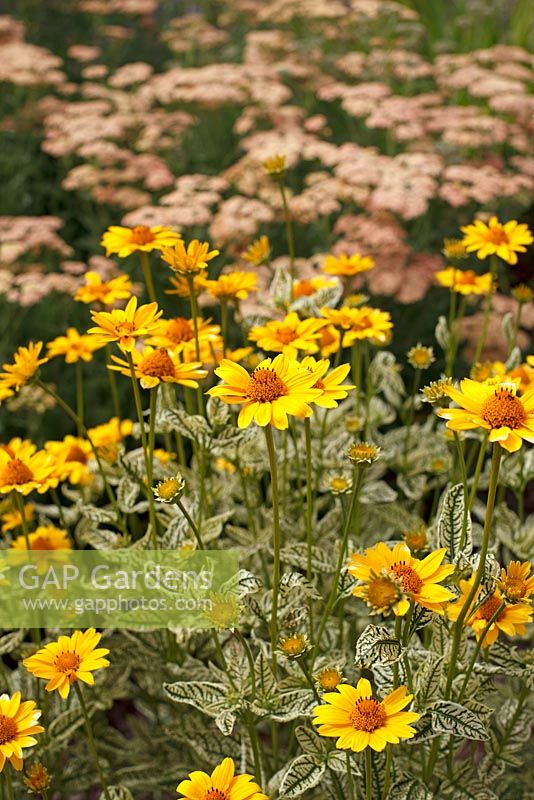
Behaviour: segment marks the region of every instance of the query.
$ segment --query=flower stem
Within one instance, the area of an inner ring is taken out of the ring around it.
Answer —
[[[355,385],[354,395],[355,405],[355,411],[357,415],[359,413],[360,401],[361,379],[361,345],[359,341],[356,341],[351,348],[351,372],[353,384]]]
[[[144,279],[147,292],[150,302],[156,302],[156,295],[152,275],[149,257],[146,252],[140,251],[140,258],[143,271]]]
[[[187,511],[180,499],[177,503],[177,505],[187,521],[194,535],[198,545],[202,551],[204,547],[200,533],[195,523],[192,518]]]
[[[106,369],[108,375],[112,400],[112,403],[115,416],[120,419],[121,415],[119,398],[115,373],[111,369]],[[111,353],[111,348],[108,343],[106,346],[106,366],[112,364]]]
[[[312,578],[312,522],[313,500],[312,467],[312,456],[311,427],[309,418],[304,418],[305,437],[306,459],[306,530],[307,552],[307,578],[310,582]]]
[[[365,796],[366,800],[372,800],[372,756],[371,749],[368,745],[365,750]]]
[[[385,766],[383,786],[382,791],[382,800],[387,800],[391,779],[392,752],[391,744],[388,744],[386,751],[386,762]]]
[[[273,542],[274,558],[273,573],[271,623],[270,627],[271,637],[272,659],[273,672],[276,674],[277,661],[276,656],[276,649],[278,638],[278,598],[280,578],[280,549],[281,543],[280,520],[278,489],[278,481],[275,445],[271,426],[269,425],[264,428],[269,458],[272,495],[273,519]]]
[[[486,340],[492,306],[494,289],[495,289],[497,276],[498,262],[496,257],[492,255],[490,263],[490,268],[492,279],[492,284],[490,289],[487,294],[482,329],[477,345],[473,361],[473,365],[479,363],[482,352],[483,352]]]
[[[476,465],[470,495],[469,494],[468,510],[471,510],[475,500],[480,476],[484,462],[486,453],[487,435],[484,435],[481,442]]]
[[[293,286],[295,279],[295,249],[292,223],[288,205],[286,192],[283,180],[280,180],[280,189],[283,206],[286,229],[286,233],[287,239],[290,264],[290,276],[291,280],[290,297],[290,302],[293,302]]]
[[[75,363],[76,391],[76,405],[77,415],[79,419],[78,430],[79,435],[81,436],[84,425],[84,404],[83,381],[83,368],[82,363],[80,360]]]
[[[354,800],[355,796],[354,791],[354,785],[351,766],[350,759],[350,753],[347,749],[346,754],[346,764],[347,778],[349,793],[349,800]]]
[[[192,319],[194,332],[195,346],[195,356],[197,361],[201,362],[201,354],[198,325],[199,313],[198,303],[194,285],[194,277],[188,274],[186,279],[188,284]],[[197,392],[199,414],[204,415],[204,401],[201,387],[198,385]]]
[[[467,470],[463,450],[462,442],[458,433],[454,431],[455,442],[457,447],[458,459],[462,480],[464,496],[464,503],[462,525],[462,529],[459,548],[461,550],[464,548],[467,536],[467,528],[470,506],[468,502],[468,493]]]
[[[222,347],[223,357],[226,358],[227,345],[228,327],[228,304],[227,300],[223,298],[221,301],[221,325]]]
[[[13,787],[11,774],[9,765],[6,765],[4,775],[5,773],[5,782],[7,793],[7,800],[15,800],[15,797]]]
[[[458,702],[461,703],[465,693],[468,683],[471,674],[487,634],[495,621],[500,615],[503,610],[506,606],[506,602],[503,600],[492,616],[491,616],[476,643],[473,655],[468,666],[461,690],[458,698]]]
[[[81,688],[78,682],[74,682],[74,686],[81,708],[85,723],[89,746],[106,800],[112,800],[109,791],[100,762],[96,748],[91,722],[87,709]]]

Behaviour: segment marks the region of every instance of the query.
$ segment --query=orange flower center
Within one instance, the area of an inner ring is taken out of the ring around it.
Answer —
[[[334,690],[338,686],[341,681],[342,677],[339,672],[339,671],[333,668],[326,668],[321,671],[318,677],[319,683],[322,689],[329,690]]]
[[[497,389],[492,397],[486,400],[482,407],[481,414],[482,418],[494,429],[505,427],[512,429],[516,429],[522,427],[527,419],[527,415],[523,406],[519,399],[509,390],[505,389]]]
[[[18,730],[16,722],[11,718],[4,716],[0,716],[0,745],[4,745],[12,740],[17,736]]]
[[[372,327],[372,322],[369,316],[365,314],[360,317],[359,319],[352,321],[351,325],[351,329],[356,332],[365,330]]]
[[[496,596],[494,595],[482,604],[478,610],[478,616],[487,621],[491,619],[501,604],[501,600]]]
[[[313,388],[316,389],[324,390],[325,386],[324,382],[320,379],[314,384]]]
[[[477,274],[472,270],[459,271],[454,274],[453,280],[455,285],[472,285],[476,284]]]
[[[372,607],[378,609],[391,607],[398,597],[398,591],[396,585],[390,578],[384,577],[377,577],[370,581],[367,590],[367,600]]]
[[[415,551],[422,550],[425,546],[427,542],[426,531],[423,527],[420,530],[416,529],[415,530],[406,532],[404,536],[405,541],[408,546],[410,550]]]
[[[192,340],[194,336],[194,331],[190,322],[184,318],[179,317],[172,320],[168,323],[166,334],[171,341],[178,343]]]
[[[175,368],[169,353],[164,349],[158,349],[153,352],[144,358],[140,366],[140,371],[144,374],[153,377],[161,378],[166,377],[175,377]]]
[[[317,292],[310,280],[301,280],[295,285],[294,290],[294,299],[304,296],[310,296]]]
[[[508,577],[503,584],[503,588],[508,599],[515,601],[522,599],[526,595],[527,587],[526,583],[521,577]]]
[[[32,472],[27,465],[17,458],[13,458],[5,465],[0,475],[0,485],[22,485],[35,479]]]
[[[150,228],[141,224],[140,226],[135,226],[131,231],[131,243],[139,245],[145,245],[150,243],[154,241],[155,237]]]
[[[506,232],[502,226],[497,226],[488,229],[487,233],[485,233],[485,238],[490,242],[496,245],[508,244],[509,240],[508,236]]]
[[[387,715],[382,703],[372,698],[366,699],[362,698],[356,702],[355,708],[350,713],[349,718],[354,729],[371,733],[385,724],[387,719]]]
[[[256,369],[250,378],[247,388],[247,396],[252,400],[258,402],[271,402],[287,394],[287,388],[283,382],[273,370],[267,369]]]
[[[405,592],[412,594],[417,594],[423,585],[423,582],[415,570],[411,567],[403,563],[393,564],[391,568],[396,577],[400,579]]]
[[[68,453],[66,461],[70,461],[79,462],[79,463],[86,464],[88,460],[87,455],[83,451],[78,445],[72,445]]]
[[[128,321],[122,321],[115,324],[115,334],[119,337],[128,337],[132,335],[136,331],[136,327],[134,322]]]
[[[227,793],[219,789],[211,788],[205,794],[203,800],[227,800]]]
[[[332,331],[327,328],[323,328],[320,333],[320,337],[321,347],[325,347],[330,345],[336,342],[336,338]]]
[[[280,327],[277,332],[276,336],[279,341],[284,344],[289,344],[297,338],[296,332],[292,329],[288,327]]]
[[[77,670],[80,665],[80,657],[76,653],[66,652],[62,652],[55,658],[55,667],[60,672],[66,673]]]
[[[55,550],[55,549],[51,542],[49,538],[40,536],[34,539],[31,544],[30,549],[39,551],[44,550]]]

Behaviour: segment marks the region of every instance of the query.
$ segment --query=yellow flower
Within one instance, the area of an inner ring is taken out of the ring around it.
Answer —
[[[500,578],[497,582],[502,593],[510,603],[516,603],[521,601],[530,602],[531,595],[534,594],[534,576],[529,577],[531,570],[531,564],[528,562],[511,561],[506,568],[502,569]]]
[[[426,528],[424,524],[421,525],[411,530],[403,532],[403,538],[406,544],[412,552],[419,552],[423,550],[427,547],[428,542]]]
[[[313,401],[315,405],[324,408],[335,408],[338,404],[338,400],[345,399],[349,391],[355,388],[353,385],[342,385],[343,380],[345,379],[350,371],[350,364],[344,364],[337,367],[328,374],[326,374],[331,363],[326,359],[318,361],[312,356],[306,356],[300,365],[310,371],[316,378],[316,382],[313,386],[314,389],[319,389],[322,393],[317,399]]]
[[[247,298],[249,293],[257,289],[257,275],[252,273],[241,271],[236,271],[226,274],[222,274],[215,280],[203,280],[204,287],[211,296],[220,300],[242,300]]]
[[[376,461],[380,455],[381,448],[367,442],[355,442],[349,449],[347,455],[352,464],[359,465],[366,463],[370,464]]]
[[[162,248],[162,260],[166,262],[175,273],[191,276],[206,268],[209,262],[219,254],[218,250],[209,250],[209,243],[196,240],[192,240],[188,245],[186,250],[183,240],[179,240],[173,247],[166,247]]]
[[[432,347],[425,347],[419,343],[408,351],[407,356],[410,365],[416,369],[420,369],[421,370],[429,368],[435,360],[433,349]]]
[[[309,643],[306,635],[300,633],[296,633],[288,637],[281,639],[278,645],[278,651],[284,656],[289,659],[295,659],[304,654],[309,647]]]
[[[451,377],[445,377],[436,381],[432,381],[426,386],[421,389],[423,396],[422,401],[433,404],[442,400],[447,396],[446,391],[446,387],[453,385]]]
[[[8,446],[0,446],[0,494],[7,494],[13,490],[23,495],[27,495],[36,489],[40,495],[50,488],[57,486],[58,480],[54,473],[55,466],[49,454],[43,451],[38,451],[35,445],[30,442],[17,438],[10,441]]]
[[[262,161],[262,165],[266,173],[272,177],[279,178],[284,176],[287,169],[287,165],[286,156],[282,154],[276,154]]]
[[[234,630],[239,623],[240,613],[241,609],[239,604],[235,597],[230,594],[224,593],[210,593],[209,601],[209,605],[204,611],[204,617],[210,623],[209,627],[221,630],[228,629]]]
[[[443,255],[448,259],[453,260],[460,260],[466,258],[468,255],[463,241],[458,239],[444,239],[444,245],[442,251]]]
[[[454,572],[454,565],[441,565],[446,552],[445,548],[432,552],[422,560],[414,558],[405,543],[398,543],[391,549],[385,542],[379,542],[374,547],[365,549],[365,554],[353,554],[347,570],[363,584],[352,590],[353,595],[364,600],[373,611],[380,613],[386,613],[392,610],[396,616],[405,616],[410,606],[410,601],[438,614],[442,614],[446,603],[454,598],[454,594],[438,584]]]
[[[27,771],[24,781],[29,793],[40,795],[50,787],[51,779],[47,769],[41,762],[35,762]]]
[[[340,669],[336,667],[326,667],[318,673],[315,679],[317,685],[320,690],[330,692],[336,689],[339,684],[343,682],[343,675]]]
[[[121,258],[126,257],[137,251],[148,252],[155,250],[161,250],[165,247],[171,247],[181,240],[181,235],[164,226],[148,227],[144,225],[139,225],[132,228],[111,225],[102,237],[101,244],[106,250],[106,256],[116,253]]]
[[[461,270],[453,267],[449,267],[435,273],[435,277],[439,285],[448,288],[457,293],[464,295],[486,295],[493,290],[493,281],[491,273],[487,273],[479,275],[472,270]]]
[[[261,326],[256,326],[251,329],[248,337],[250,341],[256,342],[262,350],[282,353],[295,359],[299,350],[309,353],[317,352],[319,348],[320,330],[326,323],[322,320],[314,318],[309,318],[301,321],[296,312],[289,312],[283,320],[276,320],[270,321]]]
[[[148,341],[152,345],[174,349],[181,353],[185,361],[193,360],[196,356],[196,350],[193,319],[189,319],[181,317],[177,317],[169,320],[163,319],[159,320],[153,334]],[[197,317],[198,338],[203,362],[212,359],[212,348],[216,349],[221,341],[220,336],[220,325],[211,324],[211,319],[205,320]]]
[[[28,538],[30,546],[30,550],[41,551],[64,550],[71,550],[72,546],[71,542],[66,531],[53,525],[43,525],[37,527],[36,530],[28,534]],[[27,551],[27,546],[25,536],[21,535],[12,541],[10,547],[13,549]]]
[[[230,461],[224,457],[220,456],[214,460],[214,466],[218,471],[223,472],[227,472],[233,474],[237,472],[236,466]]]
[[[88,333],[96,336],[99,343],[104,344],[112,342],[117,342],[122,350],[130,353],[134,348],[137,339],[153,334],[157,328],[157,321],[163,312],[159,310],[155,302],[137,307],[137,298],[132,296],[125,309],[115,309],[110,312],[91,311],[92,320],[96,326],[89,329]]]
[[[482,363],[478,362],[471,367],[470,378],[479,382],[487,381],[488,379],[497,377],[503,381],[508,377],[505,364],[499,361],[487,361]]]
[[[161,383],[174,383],[191,388],[198,388],[198,380],[205,378],[208,374],[200,362],[192,362],[182,363],[177,352],[172,352],[165,348],[154,349],[150,346],[145,346],[141,352],[135,349],[131,353],[135,369],[135,373],[142,387],[146,389],[153,388]],[[116,356],[111,356],[115,364],[107,367],[127,376],[131,376],[130,367],[128,362]]]
[[[342,341],[342,347],[349,347],[357,341],[362,340],[367,340],[381,344],[387,343],[390,339],[393,326],[389,312],[383,312],[368,306],[354,307],[345,306],[338,310],[326,308],[321,308],[321,313],[329,322],[345,331]]]
[[[337,353],[340,347],[341,337],[339,330],[333,325],[328,324],[320,329],[320,333],[319,344],[321,356],[325,358],[335,353]]]
[[[122,274],[105,282],[97,272],[89,271],[83,275],[87,284],[78,289],[75,295],[75,300],[82,302],[86,304],[99,303],[105,306],[112,306],[119,300],[126,299],[131,296],[132,284],[128,275]]]
[[[95,337],[88,334],[80,334],[74,327],[68,328],[65,336],[60,336],[53,340],[47,344],[48,353],[48,357],[52,358],[60,355],[65,356],[65,363],[70,364],[75,363],[81,360],[88,363],[92,360],[94,352],[103,346]]]
[[[474,223],[460,228],[464,234],[463,243],[468,252],[476,252],[478,259],[484,259],[491,255],[495,254],[504,261],[511,265],[517,264],[517,252],[526,252],[527,248],[534,240],[527,224],[520,224],[515,220],[511,220],[503,224],[498,221],[497,217],[492,216],[487,225],[480,220],[476,219]]]
[[[216,766],[211,775],[200,771],[196,771],[189,774],[189,778],[181,782],[177,788],[177,792],[181,794],[186,800],[268,800],[267,796],[263,794],[259,786],[255,783],[252,775],[246,774],[235,775],[235,765],[233,759],[226,758]]]
[[[268,260],[270,255],[270,244],[267,236],[263,235],[258,239],[252,242],[243,254],[243,259],[257,267]]]
[[[0,518],[2,521],[2,532],[6,532],[22,526],[22,516],[20,512],[17,508],[11,508],[2,514]],[[23,508],[24,517],[26,522],[31,522],[35,513],[35,506],[30,503],[26,503]]]
[[[68,435],[61,441],[49,441],[45,442],[44,448],[53,458],[60,480],[67,480],[74,485],[87,485],[94,479],[88,467],[88,463],[93,455],[90,443],[85,439]]]
[[[0,696],[0,772],[3,771],[6,761],[8,759],[15,770],[20,771],[23,765],[23,748],[33,747],[37,742],[33,735],[41,733],[45,730],[38,722],[42,712],[36,708],[35,701],[27,701],[21,702],[21,693],[17,691],[11,697],[5,693]]]
[[[339,276],[354,276],[363,272],[371,269],[375,266],[374,261],[371,257],[354,254],[350,256],[341,252],[338,256],[332,255],[327,255],[323,263],[321,268],[324,273]]]
[[[287,356],[280,354],[273,361],[269,358],[261,362],[251,375],[239,365],[224,358],[220,366],[215,373],[224,383],[209,390],[208,394],[218,397],[224,402],[230,404],[242,404],[238,419],[238,427],[243,428],[247,427],[254,421],[262,427],[270,424],[279,429],[286,429],[288,425],[288,414],[300,417],[308,417],[313,412],[309,404],[320,396],[321,392],[312,388],[316,377]]]
[[[155,498],[161,502],[173,504],[178,502],[185,488],[185,481],[180,473],[177,473],[176,475],[159,482],[152,490],[155,496]]]
[[[98,647],[102,634],[96,632],[93,627],[84,632],[76,631],[70,636],[61,635],[57,641],[50,643],[29,658],[24,659],[23,665],[34,676],[47,680],[46,690],[50,692],[57,690],[63,699],[67,699],[72,684],[78,681],[82,681],[90,686],[94,684],[93,670],[109,667],[109,661],[103,657],[109,653],[108,649]]]
[[[321,276],[318,276],[307,279],[297,280],[293,282],[293,298],[296,300],[302,297],[307,297],[312,296],[320,290],[324,288],[330,288],[339,285],[338,281],[334,279],[328,279]]]
[[[118,454],[119,446],[126,436],[131,435],[133,428],[133,422],[130,420],[120,420],[116,417],[112,417],[109,421],[88,430],[88,436],[97,450],[100,457],[110,463],[115,462]]]
[[[190,284],[187,278],[183,275],[174,275],[169,277],[169,280],[174,289],[165,290],[165,293],[169,295],[176,295],[180,297],[187,298],[190,296]],[[204,285],[204,280],[202,271],[193,276],[192,283],[192,287],[193,293],[197,296],[203,291]]]
[[[43,342],[30,342],[27,347],[20,346],[14,355],[12,364],[8,363],[3,363],[3,368],[5,372],[0,373],[0,385],[8,389],[14,389],[18,391],[24,384],[28,383],[38,370],[39,366],[47,362],[49,358],[39,358],[43,346]]]
[[[534,298],[534,292],[528,285],[524,284],[518,284],[510,291],[515,300],[520,304],[526,304],[531,302]]]
[[[401,738],[412,738],[416,732],[410,723],[416,722],[421,716],[414,712],[402,711],[413,700],[413,695],[406,693],[406,686],[399,687],[381,701],[373,697],[372,687],[367,679],[361,678],[356,687],[345,684],[338,684],[337,691],[323,694],[324,705],[317,706],[313,712],[313,720],[321,736],[337,738],[336,745],[337,749],[348,749],[359,752],[370,746],[374,751],[382,751],[388,743],[398,744]]]
[[[472,628],[478,641],[491,619],[495,617],[484,638],[482,645],[485,649],[496,641],[501,631],[510,637],[517,635],[526,635],[526,624],[530,622],[532,617],[532,608],[526,603],[518,602],[510,605],[506,604],[500,591],[496,589],[474,612],[472,611],[483,590],[479,588],[471,606],[465,624]],[[460,580],[461,594],[457,601],[449,605],[447,609],[447,615],[450,620],[456,621],[465,603],[473,585],[474,576],[468,581]]]
[[[517,394],[517,387],[515,383],[495,380],[482,383],[465,378],[461,383],[461,391],[451,386],[444,387],[445,393],[461,407],[459,408],[438,409],[437,415],[448,420],[447,427],[454,431],[459,431],[480,428],[489,432],[489,442],[497,442],[510,453],[521,449],[523,441],[534,442],[534,388],[530,389],[520,398]]]

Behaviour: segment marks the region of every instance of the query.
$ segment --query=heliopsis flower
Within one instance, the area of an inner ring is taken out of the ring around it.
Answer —
[[[316,276],[308,279],[297,280],[293,282],[293,299],[296,300],[302,297],[308,297],[312,296],[322,289],[335,287],[339,285],[338,281],[334,279],[330,279],[320,276]]]
[[[281,353],[293,358],[297,356],[299,350],[309,353],[317,352],[319,348],[320,329],[326,324],[324,320],[309,318],[301,321],[296,312],[289,312],[283,320],[272,320],[261,326],[256,326],[251,329],[248,337],[250,341],[256,342],[262,350]]]
[[[321,268],[324,273],[339,276],[353,276],[369,270],[375,266],[374,261],[371,257],[354,254],[350,256],[341,252],[338,256],[332,255],[327,255],[323,263]]]
[[[343,675],[341,669],[337,667],[325,667],[316,674],[315,679],[317,687],[322,691],[333,692],[338,686],[338,685],[344,681]]]
[[[324,359],[338,352],[341,341],[341,335],[338,329],[329,323],[320,329],[319,347],[321,355]]]
[[[345,494],[351,490],[353,484],[352,477],[348,471],[343,472],[339,471],[328,471],[323,476],[321,480],[321,488],[335,495]]]
[[[485,362],[478,362],[474,364],[470,371],[470,378],[479,382],[484,382],[491,378],[498,378],[503,382],[509,378],[505,364],[499,361],[487,361]]]
[[[392,549],[384,542],[379,542],[374,547],[366,549],[364,554],[353,554],[347,570],[362,583],[352,590],[353,595],[364,600],[375,613],[387,613],[392,610],[396,616],[405,616],[410,606],[410,601],[438,614],[442,614],[446,603],[454,598],[454,594],[439,584],[454,572],[454,565],[441,565],[446,552],[445,547],[431,553],[422,560],[413,557],[405,543],[397,543]]]
[[[449,396],[446,393],[446,388],[454,385],[451,377],[445,377],[436,381],[432,381],[420,390],[423,396],[421,401],[433,404],[438,402]]]
[[[435,273],[435,277],[439,285],[448,288],[457,293],[464,295],[486,295],[493,290],[493,279],[491,273],[486,273],[479,275],[472,270],[461,270],[453,267],[449,267]]]
[[[2,524],[1,528],[2,532],[8,532],[22,526],[22,514],[18,508],[9,508],[9,510],[5,511],[0,517]],[[35,512],[35,506],[30,503],[25,503],[23,507],[24,520],[29,523],[33,519]]]
[[[247,249],[242,255],[243,259],[255,266],[258,266],[268,260],[270,255],[270,244],[267,236],[263,235],[251,243]]]
[[[24,756],[23,749],[36,745],[38,741],[34,738],[35,734],[43,733],[44,729],[38,722],[42,712],[36,708],[35,701],[27,701],[21,702],[21,693],[17,691],[11,697],[5,693],[0,696],[0,773],[3,770],[7,759],[17,772],[22,769]]]
[[[94,479],[87,465],[93,456],[92,448],[89,441],[83,438],[68,435],[61,441],[45,441],[44,449],[52,456],[56,466],[56,471],[61,480],[67,480],[74,485],[87,485]]]
[[[192,360],[195,356],[196,351],[194,327],[193,319],[189,319],[181,317],[177,317],[169,320],[163,319],[159,320],[153,334],[147,341],[153,345],[175,349],[183,355],[184,360]],[[220,341],[220,325],[211,324],[211,319],[205,320],[197,317],[198,336],[201,354],[217,347]]]
[[[183,275],[173,275],[169,277],[169,281],[173,287],[173,289],[165,290],[165,294],[172,295],[176,295],[183,298],[188,298],[192,291],[195,296],[197,296],[201,294],[204,288],[204,280],[202,271],[193,276],[192,280],[190,281]]]
[[[88,333],[96,336],[98,341],[103,344],[117,342],[120,348],[126,352],[131,352],[134,348],[137,339],[153,334],[157,328],[157,321],[163,312],[159,310],[155,302],[137,307],[137,298],[132,296],[125,309],[115,309],[110,312],[91,311],[92,320],[96,326],[89,329]]]
[[[24,783],[27,788],[29,793],[39,795],[43,794],[49,787],[51,783],[51,778],[46,767],[40,762],[36,762],[28,769],[24,778]]]
[[[412,552],[419,552],[425,549],[428,543],[426,527],[422,522],[422,524],[410,530],[404,532],[403,537],[406,544]]]
[[[208,394],[218,397],[224,402],[230,404],[242,404],[238,419],[238,427],[243,428],[248,427],[253,420],[262,427],[270,424],[279,429],[286,429],[288,425],[288,415],[307,417],[311,415],[312,410],[309,404],[319,397],[321,392],[312,388],[316,377],[287,356],[280,354],[273,360],[269,358],[261,362],[251,374],[239,365],[224,358],[215,373],[224,383],[209,389]]]
[[[218,250],[209,250],[209,243],[196,240],[191,240],[186,248],[182,240],[180,240],[172,247],[163,247],[161,257],[171,268],[175,272],[179,274],[190,276],[206,268],[209,262],[219,254]]]
[[[492,216],[487,224],[477,219],[474,223],[460,228],[464,234],[463,243],[468,252],[476,252],[478,259],[484,259],[491,255],[495,254],[504,261],[511,265],[517,264],[517,252],[526,252],[527,248],[534,240],[531,232],[526,224],[520,224],[515,220],[511,220],[503,224],[498,221],[497,217]]]
[[[268,800],[267,796],[262,792],[259,786],[255,783],[252,775],[246,774],[235,775],[235,765],[233,759],[225,758],[213,771],[210,775],[200,771],[196,771],[189,774],[189,778],[181,782],[177,788],[177,792],[181,794],[186,800]]]
[[[172,247],[181,240],[181,235],[164,226],[149,227],[144,225],[139,225],[132,228],[111,225],[102,237],[101,244],[106,250],[106,256],[116,253],[121,258],[126,257],[137,251],[148,252],[155,250],[161,250],[165,247]]]
[[[468,256],[464,242],[459,239],[444,239],[444,244],[442,252],[445,257],[450,260],[462,260]]]
[[[381,448],[367,442],[355,442],[349,449],[347,453],[349,459],[353,465],[358,466],[366,463],[370,464],[376,461],[380,455]]]
[[[130,420],[120,420],[115,416],[107,422],[92,428],[88,430],[88,437],[98,451],[100,457],[110,463],[115,463],[118,454],[119,446],[125,437],[131,435],[133,428],[133,422]]]
[[[353,385],[343,385],[342,383],[350,371],[350,364],[344,364],[337,367],[327,374],[330,364],[326,358],[318,361],[312,356],[306,356],[300,365],[310,371],[316,378],[316,382],[313,386],[314,389],[320,389],[322,393],[317,399],[313,401],[315,405],[324,408],[333,408],[337,407],[338,401],[346,398],[349,391],[355,388]]]
[[[306,634],[296,633],[290,636],[280,639],[277,649],[279,653],[290,660],[298,658],[306,652],[310,646]]]
[[[437,414],[441,417],[448,420],[447,427],[455,431],[467,430],[481,428],[489,432],[489,442],[497,442],[509,452],[515,452],[521,448],[523,441],[534,443],[534,389],[530,389],[520,397],[517,393],[517,385],[513,382],[502,382],[493,380],[483,383],[464,378],[460,383],[461,391],[450,386],[444,387],[445,393],[461,407],[438,409]]]
[[[383,312],[368,306],[354,307],[345,307],[338,310],[326,308],[321,308],[321,314],[332,324],[345,330],[342,341],[342,347],[349,347],[357,341],[366,340],[380,344],[387,343],[390,339],[393,326],[389,312]]]
[[[93,271],[89,271],[83,275],[87,285],[79,288],[75,295],[75,300],[82,302],[86,304],[99,303],[105,306],[112,306],[119,300],[126,299],[131,296],[132,284],[129,276],[124,274],[118,276],[105,282],[98,273]]]
[[[79,334],[75,328],[71,327],[66,330],[66,335],[58,337],[47,344],[48,357],[64,356],[66,363],[70,364],[75,363],[81,360],[88,363],[92,360],[94,352],[104,345],[93,336],[88,334]]]
[[[185,481],[180,473],[177,473],[176,475],[159,482],[156,487],[153,487],[153,492],[157,501],[172,504],[177,503],[182,495],[185,488]]]
[[[38,451],[33,443],[16,438],[10,441],[8,446],[0,446],[0,494],[7,494],[14,490],[23,495],[27,495],[36,490],[41,494],[52,488],[57,487],[58,479],[55,475],[55,466],[49,454],[44,451]]]
[[[37,551],[72,550],[72,544],[66,531],[53,525],[41,525],[36,528],[36,530],[28,534],[29,549]],[[27,544],[25,536],[21,535],[12,541],[10,547],[17,550],[27,550]]]
[[[435,360],[433,349],[432,347],[425,347],[419,343],[410,349],[407,354],[407,357],[410,364],[415,369],[423,370],[429,368]]]
[[[135,374],[143,388],[148,389],[153,388],[161,383],[174,383],[191,388],[198,388],[198,381],[206,377],[208,373],[203,369],[201,362],[191,362],[181,363],[178,352],[172,352],[165,348],[156,349],[150,346],[145,346],[141,352],[134,349],[131,354],[135,369]],[[116,365],[108,365],[109,369],[117,371],[131,378],[131,373],[129,363],[123,359],[113,355],[112,359]]]
[[[13,357],[13,363],[4,363],[3,368],[5,372],[0,373],[0,384],[8,389],[14,389],[18,391],[24,384],[28,383],[38,370],[39,366],[47,362],[49,358],[39,358],[43,346],[43,342],[30,342],[27,347],[20,346]]]
[[[530,562],[511,561],[506,568],[502,569],[500,578],[497,582],[501,592],[510,603],[525,602],[530,602],[531,595],[534,594],[534,575],[530,577],[531,567]]]
[[[372,687],[367,679],[361,678],[356,687],[345,684],[339,684],[336,691],[324,694],[322,698],[325,704],[316,707],[313,711],[313,720],[321,736],[337,738],[336,745],[337,749],[348,749],[359,752],[370,746],[374,751],[382,751],[388,743],[398,744],[401,739],[412,738],[416,732],[411,723],[415,722],[421,717],[417,713],[403,711],[413,698],[402,685],[381,701],[373,697]]]
[[[471,606],[465,624],[472,628],[478,641],[491,619],[495,617],[484,637],[482,645],[485,649],[496,641],[501,631],[510,637],[526,634],[526,626],[531,620],[533,611],[529,604],[518,602],[507,604],[498,588],[479,605],[474,612],[472,611],[480,597],[483,590],[479,587]],[[461,595],[456,602],[449,605],[447,609],[447,615],[450,620],[456,621],[465,604],[474,582],[474,576],[468,581],[460,580]]]
[[[262,161],[262,165],[266,173],[272,177],[277,177],[279,178],[283,176],[287,170],[287,165],[286,156],[282,154],[275,154]]]
[[[76,631],[70,636],[60,636],[58,640],[50,643],[28,658],[24,659],[23,664],[28,671],[35,676],[48,681],[45,688],[50,692],[57,690],[63,699],[67,699],[72,684],[78,681],[82,681],[90,686],[94,684],[93,671],[109,666],[109,661],[103,657],[109,653],[108,649],[98,647],[102,634],[96,632],[93,627],[84,632]]]
[[[222,274],[215,280],[204,280],[203,285],[207,292],[213,297],[220,300],[242,300],[247,298],[249,293],[257,289],[257,275],[251,272],[239,271],[235,271],[227,274]]]

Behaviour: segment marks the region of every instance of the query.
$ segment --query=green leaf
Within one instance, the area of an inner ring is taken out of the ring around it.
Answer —
[[[370,624],[363,631],[357,641],[355,655],[355,662],[359,665],[372,667],[373,664],[386,665],[394,664],[400,660],[402,653],[401,643],[385,628]]]
[[[83,717],[78,706],[62,712],[53,718],[47,728],[50,745],[55,749],[61,743],[70,740],[74,734],[84,723]]]
[[[291,761],[287,770],[284,774],[281,782],[279,796],[282,798],[291,798],[298,797],[319,784],[326,770],[326,764],[310,754],[306,753],[296,757]]]
[[[423,706],[436,696],[439,692],[440,684],[442,678],[444,674],[444,667],[445,657],[429,652],[415,675],[414,682],[415,696],[417,697],[418,705]]]
[[[188,704],[209,715],[215,718],[227,705],[227,699],[226,688],[224,684],[205,681],[190,681],[180,682],[181,681],[170,684],[166,683],[162,685],[167,696],[175,702]]]
[[[464,522],[464,513],[465,509],[464,490],[462,484],[456,484],[448,489],[442,502],[437,527],[438,547],[446,547],[448,552],[450,561],[453,562],[460,553],[469,554],[472,550],[472,525],[470,515],[467,513],[465,541],[462,542],[462,530]]]
[[[316,731],[309,727],[302,725],[296,728],[295,733],[296,738],[300,746],[304,753],[312,754],[318,757],[325,756],[327,755],[327,747],[325,742]]]
[[[24,638],[25,632],[23,629],[12,631],[0,636],[0,656],[6,654],[11,654],[22,642]]]
[[[114,785],[108,786],[108,794],[102,792],[99,797],[99,800],[133,800],[133,796],[127,787],[121,784],[122,785]]]
[[[437,324],[435,330],[435,337],[443,352],[446,352],[449,346],[450,340],[450,333],[448,327],[447,320],[445,316],[440,316]]]
[[[433,703],[429,710],[432,717],[433,730],[442,733],[446,733],[468,739],[475,740],[488,740],[489,734],[485,725],[478,715],[458,703],[443,700]]]
[[[421,781],[408,777],[400,777],[392,786],[388,795],[393,800],[432,800],[434,794],[428,790]]]

